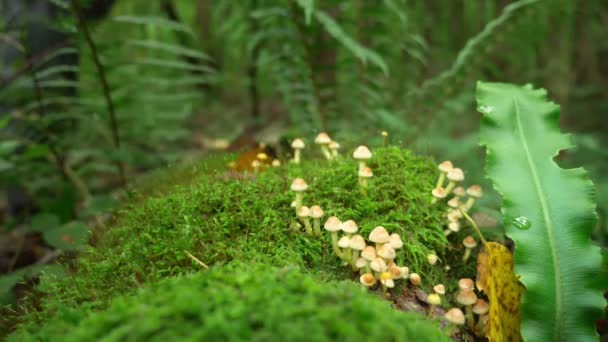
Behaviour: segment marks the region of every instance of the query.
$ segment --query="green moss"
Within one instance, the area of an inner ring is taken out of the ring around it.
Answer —
[[[107,311],[77,316],[73,312],[65,312],[42,327],[30,327],[11,337],[10,341],[33,341],[56,340],[60,335],[62,341],[179,341],[183,340],[204,341],[236,340],[249,341],[319,341],[345,340],[350,341],[442,341],[447,340],[435,322],[426,321],[421,315],[393,310],[387,302],[380,301],[359,286],[347,281],[322,283],[319,279],[301,273],[297,268],[287,267],[278,269],[263,265],[239,263],[235,265],[215,267],[207,271],[164,280],[131,296],[120,297],[113,301]]]
[[[191,253],[210,266],[237,260],[262,262],[278,266],[292,265],[317,274],[320,278],[355,279],[355,275],[341,265],[332,252],[330,235],[325,232],[322,238],[312,238],[288,228],[294,220],[294,210],[290,206],[295,194],[289,190],[292,179],[298,176],[308,181],[309,189],[304,196],[304,205],[320,204],[327,216],[335,215],[343,220],[354,219],[365,237],[376,225],[383,225],[391,232],[399,233],[405,244],[403,249],[398,251],[398,262],[423,276],[423,286],[428,288],[437,283],[449,284],[440,266],[430,267],[425,256],[434,249],[442,259],[447,245],[442,226],[445,206],[430,204],[430,192],[436,180],[436,169],[433,162],[397,148],[375,149],[370,165],[375,172],[367,196],[361,195],[357,183],[357,162],[348,157],[333,161],[305,160],[303,164],[268,169],[253,180],[237,180],[212,172],[193,175],[198,181],[190,186],[178,186],[165,195],[128,206],[119,213],[117,222],[103,237],[96,248],[90,248],[79,258],[76,273],[69,277],[43,277],[39,290],[47,294],[42,300],[42,310],[30,312],[25,321],[43,320],[66,307],[76,307],[85,301],[94,309],[105,308],[110,298],[164,278],[198,270],[202,267],[191,260],[184,251]],[[165,176],[162,183],[169,183]]]

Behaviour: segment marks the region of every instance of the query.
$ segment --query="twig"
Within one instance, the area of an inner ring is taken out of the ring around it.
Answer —
[[[78,0],[70,0],[71,6],[74,13],[77,17],[80,29],[92,54],[92,58],[97,70],[106,104],[109,116],[114,148],[119,151],[120,147],[120,141],[116,116],[113,102],[111,97],[110,90],[106,77],[104,68],[99,58],[97,48],[91,36],[81,10],[78,4]],[[115,163],[119,173],[119,180],[122,187],[126,185],[124,166],[120,160]]]
[[[459,209],[460,211],[466,219],[473,227],[476,232],[479,236],[481,240],[485,247],[487,244],[487,242],[483,236],[480,230],[474,221],[465,211],[460,208]]]
[[[193,260],[204,268],[207,269],[209,269],[209,267],[204,263],[190,253],[188,251],[184,250],[184,253]]]

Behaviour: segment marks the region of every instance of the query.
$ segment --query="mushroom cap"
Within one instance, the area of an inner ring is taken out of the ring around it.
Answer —
[[[311,213],[311,209],[309,207],[305,206],[301,206],[298,210],[297,212],[297,216],[300,217],[307,218],[305,217],[310,217]]]
[[[483,191],[480,185],[471,185],[466,191],[467,194],[472,197],[477,198],[481,198],[483,195]]]
[[[361,253],[361,258],[362,256],[365,260],[370,261],[374,260],[377,256],[375,248],[372,246],[366,246]]]
[[[474,287],[474,283],[472,279],[468,278],[463,278],[459,280],[458,285],[461,290],[472,290]]]
[[[409,276],[410,282],[414,285],[419,285],[421,281],[421,280],[420,276],[416,273],[411,273]]]
[[[388,288],[394,288],[395,284],[393,279],[387,279],[385,280],[381,280],[381,283]]]
[[[338,142],[332,140],[329,144],[328,147],[333,150],[341,149],[339,148],[341,147],[340,144]]]
[[[291,147],[295,149],[303,149],[305,148],[305,144],[303,140],[299,138],[297,138],[293,140],[291,144]]]
[[[485,300],[481,299],[477,299],[476,303],[472,306],[472,312],[478,315],[482,315],[486,314],[489,310],[489,305]]]
[[[452,197],[447,203],[449,207],[454,208],[458,208],[460,203],[459,202],[459,198],[457,197]]]
[[[277,167],[281,165],[281,164],[280,160],[276,159],[273,160],[271,165],[274,167]]]
[[[447,177],[450,181],[459,182],[464,180],[464,175],[463,171],[459,168],[454,168],[447,173]]]
[[[435,254],[428,254],[427,257],[427,261],[428,261],[430,265],[435,265],[439,259],[437,255]]]
[[[355,235],[350,238],[349,247],[354,250],[357,250],[362,251],[366,246],[364,238],[360,235]]]
[[[262,152],[258,153],[255,157],[261,161],[267,160],[268,159],[268,155],[266,153]]]
[[[324,212],[320,206],[316,205],[315,205],[310,208],[311,212],[311,217],[314,218],[319,218],[323,217],[324,213]]]
[[[367,261],[363,258],[359,257],[361,258],[358,258],[355,264],[356,267],[360,269],[365,267],[367,265]]]
[[[360,160],[367,160],[371,159],[372,155],[372,154],[368,147],[361,145],[353,152],[353,158]]]
[[[476,247],[477,246],[477,242],[474,238],[473,236],[468,236],[463,239],[463,245],[467,248],[471,249]]]
[[[475,304],[477,300],[477,296],[475,294],[473,290],[460,290],[456,298],[457,302],[463,305],[471,305]]]
[[[464,197],[466,194],[466,192],[464,188],[460,186],[453,188],[453,192],[456,196],[460,197]]]
[[[392,279],[392,275],[391,272],[382,272],[380,275],[380,280],[385,280]]]
[[[376,258],[370,262],[370,267],[376,272],[384,272],[388,269],[387,268],[385,261],[381,258],[378,257]]]
[[[428,304],[435,305],[440,305],[441,303],[441,298],[438,294],[434,293],[433,294],[429,294],[426,301]]]
[[[369,236],[369,240],[372,242],[377,243],[387,243],[390,241],[390,237],[387,231],[384,227],[380,226],[376,226],[371,232]]]
[[[396,255],[395,251],[393,248],[389,243],[386,243],[377,251],[377,255],[384,259],[389,260],[395,259]]]
[[[350,238],[346,236],[342,236],[339,240],[338,242],[338,246],[342,248],[349,248],[350,244]]]
[[[441,295],[444,295],[445,293],[445,286],[442,284],[438,284],[434,286],[433,289],[435,292]]]
[[[369,287],[373,286],[375,284],[376,280],[373,274],[369,273],[366,273],[360,276],[360,281],[364,286]]]
[[[393,279],[397,279],[401,278],[401,268],[394,263],[393,262],[389,268],[389,272],[391,273]]]
[[[344,222],[343,221],[341,229],[346,233],[353,234],[351,233],[355,233],[358,231],[358,227],[354,220],[348,220]]]
[[[433,189],[432,192],[433,197],[437,198],[438,199],[442,199],[446,197],[447,195],[444,188],[440,187]]]
[[[358,176],[362,178],[369,178],[373,177],[373,173],[371,169],[372,168],[366,167],[359,171]]]
[[[465,324],[465,317],[463,312],[458,308],[450,308],[452,309],[448,310],[444,317],[449,321],[457,325],[461,325]]]
[[[301,178],[298,178],[294,179],[291,185],[291,190],[297,192],[301,192],[305,191],[308,187],[307,183]]]
[[[400,237],[397,233],[394,233],[390,235],[389,240],[390,238],[389,243],[394,250],[399,249],[403,247],[403,243]]]
[[[324,225],[324,228],[328,231],[332,232],[336,232],[341,230],[342,223],[336,216],[332,216],[327,219],[327,220]]]
[[[401,273],[401,277],[402,279],[406,279],[409,278],[409,268],[405,266],[401,266],[403,267],[400,267]]]
[[[316,137],[314,141],[317,144],[328,144],[332,141],[328,134],[324,132],[320,132]]]
[[[450,222],[448,225],[448,229],[454,232],[458,232],[460,229],[460,223],[458,222]]]
[[[438,169],[442,172],[444,173],[448,173],[450,171],[454,168],[452,162],[448,160],[447,160],[438,165]]]
[[[260,160],[256,159],[252,161],[251,164],[252,167],[256,168],[261,166],[261,164]]]
[[[460,219],[459,211],[458,213],[456,210],[452,210],[447,214],[447,218],[449,222],[458,222]]]

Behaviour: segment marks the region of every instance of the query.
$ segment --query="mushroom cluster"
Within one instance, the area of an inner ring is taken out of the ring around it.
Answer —
[[[292,183],[290,189],[296,193],[295,199],[292,203],[292,205],[295,209],[297,219],[304,224],[305,229],[308,235],[313,236],[321,236],[320,221],[324,214],[323,210],[319,205],[314,205],[310,207],[303,205],[303,194],[308,188],[308,184],[301,178],[295,178]],[[311,218],[313,222],[311,223]]]
[[[368,180],[373,177],[373,173],[371,169],[367,166],[366,162],[372,158],[372,154],[368,147],[361,145],[353,153],[353,158],[357,159],[359,163],[358,174],[359,180],[359,184],[361,187],[363,193],[365,194],[366,190],[369,186]]]

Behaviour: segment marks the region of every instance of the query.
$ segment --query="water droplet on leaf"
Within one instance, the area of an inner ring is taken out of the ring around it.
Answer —
[[[517,228],[521,230],[527,230],[531,228],[532,224],[530,220],[526,217],[522,216],[518,216],[520,217],[515,218],[512,220],[512,224]]]

